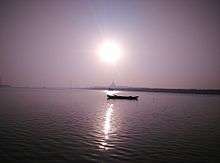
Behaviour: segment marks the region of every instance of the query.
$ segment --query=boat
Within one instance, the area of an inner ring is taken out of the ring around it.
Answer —
[[[107,99],[120,99],[133,100],[138,100],[138,97],[140,96],[126,96],[112,95],[107,95]]]

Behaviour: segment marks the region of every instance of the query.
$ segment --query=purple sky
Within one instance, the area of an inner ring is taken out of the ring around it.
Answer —
[[[220,88],[220,2],[208,0],[148,0],[103,1],[43,0],[34,1],[30,0],[22,1],[24,0],[4,0],[0,2],[0,75],[6,83],[19,86],[71,86],[71,81],[74,86],[110,85],[114,78],[117,85],[174,88]],[[118,63],[116,68],[102,63],[97,56],[96,51],[97,46],[104,39],[111,39],[116,40],[123,45],[124,56]]]

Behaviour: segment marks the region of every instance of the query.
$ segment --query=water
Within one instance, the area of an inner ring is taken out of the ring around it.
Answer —
[[[177,162],[220,162],[220,157],[219,153],[220,141],[220,96],[196,95],[170,94],[164,93],[150,93],[132,92],[128,93],[141,96],[139,101],[113,100],[106,100],[106,95],[104,91],[72,90],[53,90],[1,88],[0,91],[0,162],[8,161],[33,162],[64,162],[68,161],[77,162]],[[127,92],[120,92],[120,94],[128,94]]]

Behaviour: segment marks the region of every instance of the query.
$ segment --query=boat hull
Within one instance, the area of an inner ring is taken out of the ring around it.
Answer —
[[[138,97],[140,96],[125,96],[111,95],[107,95],[107,99],[118,99],[131,100],[138,100]]]

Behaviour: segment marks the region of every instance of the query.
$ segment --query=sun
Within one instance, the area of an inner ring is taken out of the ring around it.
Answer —
[[[107,63],[116,64],[121,57],[122,53],[121,49],[119,45],[119,44],[114,41],[110,40],[111,41],[103,41],[100,45],[98,51],[99,56],[102,61]]]

